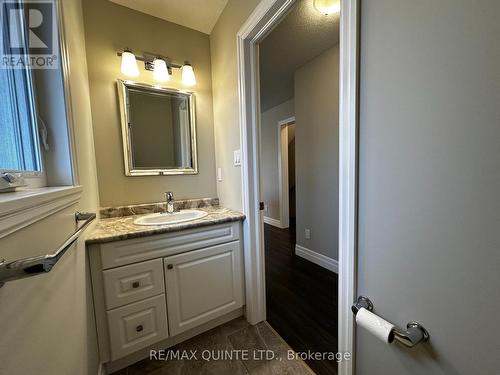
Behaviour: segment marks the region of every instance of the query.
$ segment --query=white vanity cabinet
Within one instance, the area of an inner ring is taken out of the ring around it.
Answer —
[[[98,334],[100,355],[103,362],[112,362],[153,347],[166,348],[214,326],[218,319],[235,318],[230,314],[241,312],[244,303],[242,246],[240,241],[241,223],[239,221],[143,237],[89,245],[89,253],[94,304]]]

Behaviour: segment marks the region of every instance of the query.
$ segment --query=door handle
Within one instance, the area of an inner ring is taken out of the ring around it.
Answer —
[[[389,343],[391,343],[395,340],[405,346],[411,348],[421,343],[429,340],[429,334],[425,328],[419,323],[411,320],[406,326],[406,330],[402,330],[394,326],[391,330],[388,339]],[[359,296],[357,302],[352,305],[351,309],[355,316],[361,309],[365,309],[372,313],[373,311],[373,304],[367,297]]]

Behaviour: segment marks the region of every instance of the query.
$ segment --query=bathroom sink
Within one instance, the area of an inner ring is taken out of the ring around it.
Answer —
[[[174,224],[191,221],[202,218],[208,215],[208,213],[204,211],[196,210],[182,210],[170,214],[168,213],[158,213],[146,215],[139,218],[134,221],[134,224],[141,225],[149,226],[170,224]]]

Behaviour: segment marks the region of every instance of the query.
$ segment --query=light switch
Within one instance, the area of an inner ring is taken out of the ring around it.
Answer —
[[[234,166],[241,166],[241,150],[235,150],[234,153]]]
[[[217,168],[217,179],[219,182],[222,181],[222,170],[219,166],[219,168]]]

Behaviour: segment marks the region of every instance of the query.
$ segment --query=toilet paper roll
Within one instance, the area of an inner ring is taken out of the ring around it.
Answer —
[[[387,321],[374,314],[365,308],[360,308],[356,315],[356,323],[370,332],[378,338],[386,343],[389,343],[393,341],[393,336],[392,332],[394,328],[394,325]]]

